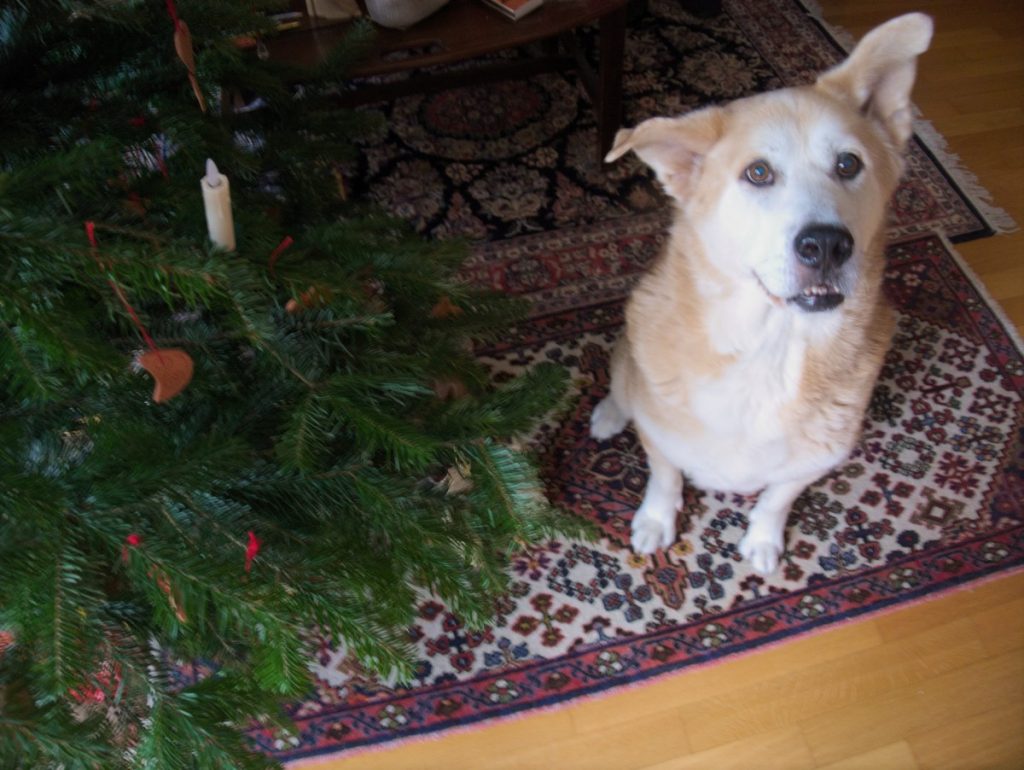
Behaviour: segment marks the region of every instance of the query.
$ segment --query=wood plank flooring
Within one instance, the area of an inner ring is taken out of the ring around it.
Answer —
[[[572,706],[466,732],[314,765],[321,770],[535,769],[752,770],[816,768],[843,770],[1024,768],[1024,574],[1018,574],[743,657]],[[924,10],[936,17],[936,39],[920,65],[915,100],[1001,207],[1024,224],[1024,3],[998,0],[911,2],[900,0],[820,0],[826,19],[859,37],[878,23],[905,11]],[[1024,232],[961,244],[957,247],[1017,327],[1024,332]]]

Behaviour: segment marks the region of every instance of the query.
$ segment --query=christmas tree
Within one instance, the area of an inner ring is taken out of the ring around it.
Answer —
[[[419,591],[434,592],[471,624],[483,624],[505,583],[504,558],[518,545],[580,528],[543,501],[531,461],[512,441],[558,404],[564,390],[563,371],[550,365],[497,389],[471,354],[471,342],[508,328],[522,308],[469,288],[455,277],[464,247],[415,238],[403,225],[344,200],[335,168],[360,120],[335,108],[331,97],[359,43],[358,35],[315,71],[295,71],[258,55],[251,44],[272,31],[274,2],[209,0],[16,0],[0,9],[0,582],[0,766],[259,767],[270,762],[248,752],[242,730],[254,719],[278,719],[280,701],[307,691],[310,640],[327,637],[379,672],[409,673],[406,630]],[[204,184],[230,196],[234,223],[209,242],[201,183],[208,157],[218,165]],[[174,676],[176,660],[206,660],[213,674],[184,684]]]

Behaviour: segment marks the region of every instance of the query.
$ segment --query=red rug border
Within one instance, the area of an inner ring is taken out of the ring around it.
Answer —
[[[967,573],[952,573],[944,580],[833,614],[731,646],[727,650],[660,664],[634,674],[627,679],[611,679],[515,705],[500,705],[501,713],[476,713],[462,719],[439,722],[409,730],[406,734],[393,737],[381,736],[353,742],[345,747],[322,747],[283,753],[290,755],[281,759],[291,767],[296,761],[323,759],[332,754],[348,756],[368,750],[389,748],[407,741],[437,736],[543,710],[560,708],[583,698],[598,697],[655,680],[661,677],[681,674],[694,668],[727,661],[787,642],[794,636],[816,633],[878,613],[890,612],[946,594],[1024,571],[1024,548],[1018,547],[1012,561],[999,563]],[[851,577],[860,581],[917,562],[933,562],[952,552],[973,546],[978,550],[986,542],[1024,539],[1024,524],[995,533],[954,544],[935,552],[911,554],[867,571],[826,581],[786,595],[784,604],[797,605],[802,598],[849,581]],[[486,681],[511,678],[566,663],[563,658],[526,664],[511,671],[501,671],[464,682],[444,683],[374,702],[375,709],[405,699],[417,699],[444,689],[470,685],[477,686]],[[671,627],[643,637],[642,642],[649,646],[661,640],[754,611],[777,597],[769,595],[762,601],[752,602],[714,617]],[[578,667],[580,658],[592,658],[612,648],[641,641],[633,636],[592,646],[574,658]],[[334,717],[338,712],[323,717]]]
[[[676,677],[683,677],[689,672],[729,663],[751,655],[781,646],[796,636],[812,636],[867,620],[892,614],[906,608],[918,606],[1024,573],[1024,554],[1011,566],[1000,565],[989,570],[931,585],[930,589],[894,598],[886,603],[867,606],[834,616],[808,627],[791,628],[775,637],[751,642],[737,651],[653,670],[628,681],[611,681],[605,686],[551,698],[549,702],[526,704],[497,715],[480,715],[462,721],[428,726],[397,738],[381,738],[346,747],[321,748],[299,753],[283,761],[288,768],[311,767],[331,760],[332,755],[337,755],[337,761],[370,753],[375,753],[430,740],[441,740],[451,735],[461,734],[570,707],[575,704],[611,697],[630,689]],[[1024,530],[1022,526],[1006,532]]]

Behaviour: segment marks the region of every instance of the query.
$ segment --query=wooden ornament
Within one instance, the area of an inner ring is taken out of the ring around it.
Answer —
[[[439,378],[432,383],[432,388],[436,396],[442,401],[457,400],[469,394],[469,390],[463,381],[455,377],[449,377],[447,378]]]
[[[180,602],[176,596],[176,592],[167,575],[163,570],[155,566],[149,571],[148,575],[153,578],[159,588],[167,597],[169,606],[179,621],[183,623],[187,623],[188,619],[186,614],[180,605]]]
[[[189,80],[202,112],[206,112],[206,103],[196,75],[195,60],[191,36],[187,24],[179,19],[175,23],[174,42],[175,50],[187,69]]]
[[[185,351],[178,349],[152,349],[139,356],[138,363],[154,378],[155,384],[153,395],[154,402],[162,403],[172,398],[184,390],[192,378],[194,367],[192,359]]]
[[[430,315],[432,318],[443,319],[461,315],[464,311],[453,303],[449,297],[446,295],[441,297],[432,309]]]
[[[332,297],[332,292],[328,289],[322,287],[310,286],[306,291],[301,294],[299,298],[289,299],[285,306],[286,311],[293,314],[301,310],[310,309],[317,306],[321,306],[329,302]]]
[[[471,477],[471,470],[469,465],[465,463],[460,463],[450,467],[447,472],[442,482],[445,492],[450,495],[460,494],[473,488],[473,483]]]

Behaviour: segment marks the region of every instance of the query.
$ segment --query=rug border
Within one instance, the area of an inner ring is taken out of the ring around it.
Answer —
[[[513,709],[499,715],[482,715],[448,727],[437,725],[398,738],[367,743],[347,749],[314,749],[309,754],[282,761],[287,768],[315,768],[317,764],[339,761],[370,753],[376,753],[421,742],[442,740],[450,736],[486,729],[498,724],[520,720],[539,714],[570,708],[577,703],[589,702],[612,697],[628,690],[686,675],[691,672],[721,665],[781,646],[797,637],[806,638],[924,604],[1024,573],[1024,561],[1007,568],[996,569],[959,580],[954,578],[938,587],[923,588],[920,592],[884,605],[852,610],[815,625],[811,628],[784,635],[768,641],[756,642],[735,653],[699,660],[686,665],[640,675],[627,682],[596,687],[584,693],[563,697],[553,695],[550,702]]]

